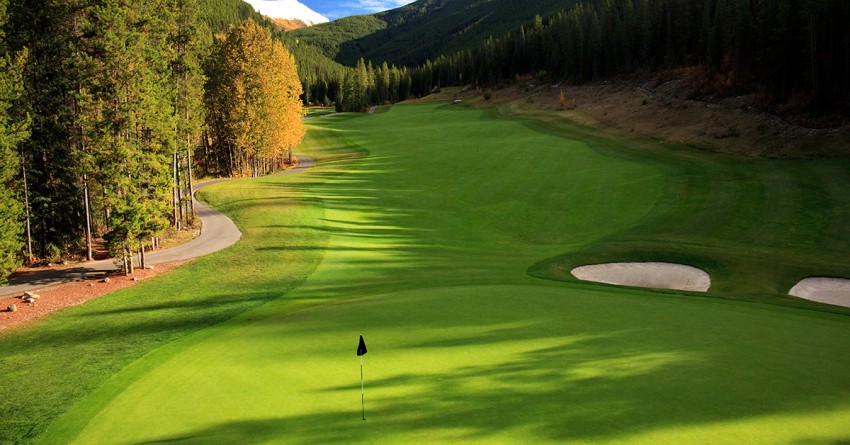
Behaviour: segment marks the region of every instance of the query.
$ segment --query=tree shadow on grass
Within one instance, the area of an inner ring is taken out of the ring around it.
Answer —
[[[622,340],[631,333],[622,332],[605,336],[588,335],[562,341],[558,344],[519,354],[507,354],[502,362],[491,365],[460,367],[441,373],[406,373],[367,382],[366,422],[360,419],[359,387],[330,387],[318,390],[317,398],[343,394],[351,397],[351,409],[246,420],[234,420],[168,437],[154,437],[138,443],[193,443],[216,444],[245,443],[392,443],[436,441],[453,442],[491,442],[514,443],[618,440],[625,441],[642,433],[704,427],[709,429],[718,422],[747,420],[773,414],[810,414],[819,412],[818,404],[806,401],[823,395],[792,394],[794,408],[756,403],[743,397],[720,375],[706,385],[704,372],[710,370],[711,357],[689,351],[661,351],[639,346],[622,347]],[[794,443],[841,444],[844,438],[798,440]]]

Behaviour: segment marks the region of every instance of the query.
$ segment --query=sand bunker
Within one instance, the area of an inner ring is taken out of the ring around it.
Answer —
[[[657,288],[704,292],[708,290],[711,284],[710,276],[703,270],[693,267],[679,264],[655,262],[646,262],[644,263],[613,263],[583,266],[574,269],[570,272],[580,280],[627,286],[651,288]]]
[[[839,306],[850,307],[850,279],[815,277],[810,277],[802,280],[795,285],[789,292],[790,295],[810,300]]]

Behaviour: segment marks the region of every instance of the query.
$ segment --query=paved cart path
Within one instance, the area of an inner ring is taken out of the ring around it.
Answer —
[[[230,246],[240,239],[242,234],[233,222],[225,215],[197,201],[193,198],[196,214],[203,224],[200,235],[187,243],[171,248],[148,253],[145,258],[146,264],[157,264],[194,258],[210,254]],[[98,275],[117,270],[113,259],[88,263],[83,263],[65,268],[47,270],[10,278],[8,286],[0,287],[0,295],[14,294]],[[276,174],[282,176],[300,173],[314,165],[314,159],[301,156],[297,168]],[[195,190],[211,184],[232,180],[228,178],[209,181],[197,185]]]

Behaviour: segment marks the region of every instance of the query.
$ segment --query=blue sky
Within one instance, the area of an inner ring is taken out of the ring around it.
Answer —
[[[324,19],[334,20],[342,17],[373,13],[396,8],[412,2],[415,0],[245,0],[261,13],[272,17],[289,18],[296,18],[315,23],[325,21]]]
[[[311,9],[323,15],[331,20],[347,16],[373,13],[396,8],[413,2],[413,0],[299,0]]]

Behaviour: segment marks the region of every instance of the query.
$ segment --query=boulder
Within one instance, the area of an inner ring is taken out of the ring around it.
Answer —
[[[17,310],[17,306],[14,304],[10,304],[7,309],[7,311],[12,312],[16,312]]]
[[[138,277],[132,277],[132,281],[134,281],[134,282],[139,280]]]
[[[32,297],[25,297],[23,300],[23,302],[30,304],[35,302],[35,299]]]
[[[148,265],[144,268],[148,270],[153,270],[154,268],[154,266],[152,265]]]
[[[111,278],[107,277],[100,281],[104,283],[109,283]]]

